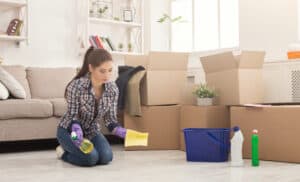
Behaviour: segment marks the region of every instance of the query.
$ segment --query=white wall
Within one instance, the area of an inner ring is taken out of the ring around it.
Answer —
[[[74,0],[50,0],[52,1],[44,0],[29,0],[29,19],[30,17],[29,26],[29,45],[22,43],[19,48],[13,42],[0,42],[0,55],[5,59],[4,64],[21,64],[27,66],[29,65],[34,66],[49,66],[53,67],[64,66],[75,66],[81,64],[81,61],[77,55],[76,28],[76,4]]]
[[[289,44],[296,42],[298,39],[298,34],[297,25],[298,21],[297,16],[297,0],[239,0],[239,9],[240,17],[239,21],[240,25],[240,47],[243,49],[259,49],[266,50],[266,60],[275,60],[286,59],[286,53]]]

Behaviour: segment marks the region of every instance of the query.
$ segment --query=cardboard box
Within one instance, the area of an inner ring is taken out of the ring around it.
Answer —
[[[185,146],[184,135],[182,131],[185,128],[229,128],[230,126],[229,111],[229,107],[225,106],[201,106],[185,105],[187,106],[182,106],[181,110],[180,129],[180,150],[186,151],[185,150]]]
[[[126,65],[133,66],[141,66],[145,67],[146,71],[146,76],[142,82],[141,89],[141,101],[142,105],[158,105],[179,104],[181,97],[181,90],[183,87],[184,82],[186,78],[187,65],[188,61],[188,54],[184,53],[156,52],[149,52],[148,55],[137,56],[131,55],[126,55],[124,60]]]
[[[199,85],[196,85],[193,81],[195,80],[189,80],[189,78],[187,78],[184,83],[182,89],[181,96],[181,100],[180,104],[183,105],[196,105],[197,103],[197,98],[195,94],[193,92],[197,89],[195,88]]]
[[[136,130],[140,132],[148,132],[149,134],[148,143],[148,147],[126,147],[125,150],[179,150],[179,129],[180,109],[180,105],[173,105],[169,106],[142,106],[142,117],[135,117],[131,116],[126,113],[124,118],[125,128]]]
[[[259,158],[262,160],[266,160],[288,162],[300,162],[300,147],[299,143],[300,133],[300,124],[299,120],[300,110],[300,106],[266,106],[262,108],[250,107],[231,107],[231,126],[235,126],[235,125],[240,127],[244,136],[243,153],[243,158],[251,158],[251,137],[253,129],[258,129],[259,141]]]
[[[217,103],[224,105],[238,105],[250,103],[263,103],[263,89],[262,68],[265,52],[249,51],[244,51],[238,56],[233,56],[232,52],[227,52],[200,58],[206,75],[206,81],[209,86],[215,88],[218,94]]]

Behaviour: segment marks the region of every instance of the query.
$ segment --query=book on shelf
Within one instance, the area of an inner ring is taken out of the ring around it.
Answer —
[[[101,40],[98,36],[93,36],[92,34],[89,38],[89,41],[92,46],[96,48],[100,48],[103,49],[104,48],[103,44]]]
[[[96,48],[97,48],[97,45],[95,41],[94,40],[93,36],[89,36],[89,39],[90,45]]]
[[[111,41],[108,37],[103,37],[106,41],[110,47],[112,51],[115,51],[116,49],[112,42]]]
[[[100,39],[101,39],[103,43],[104,49],[111,51],[112,51],[112,50],[108,43],[104,37],[100,37]]]
[[[103,50],[104,47],[102,42],[99,36],[94,36],[94,38],[98,48],[102,48]]]
[[[95,35],[91,35],[89,38],[90,45],[96,48],[100,48],[110,51],[115,51],[116,49],[112,42],[108,37],[103,37],[102,35],[102,37]]]

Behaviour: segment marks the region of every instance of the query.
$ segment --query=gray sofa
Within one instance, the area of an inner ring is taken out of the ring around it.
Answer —
[[[16,99],[0,100],[0,141],[17,141],[24,140],[47,139],[52,139],[56,137],[56,129],[61,117],[65,112],[68,107],[64,98],[64,91],[67,84],[76,74],[76,68],[46,68],[30,67],[26,68],[23,66],[13,66],[3,65],[2,67],[17,79],[25,89],[27,97],[26,99]],[[102,125],[102,131],[105,135],[109,133],[106,128]]]

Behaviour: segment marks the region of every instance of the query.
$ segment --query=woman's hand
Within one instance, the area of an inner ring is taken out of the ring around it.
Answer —
[[[71,131],[75,133],[76,134],[76,138],[74,141],[72,138],[73,143],[77,146],[79,147],[81,144],[83,140],[83,132],[81,127],[80,124],[76,123],[73,123],[71,127]]]
[[[117,128],[116,126],[112,132],[113,134],[121,138],[125,138],[126,136],[126,132],[128,131],[124,128],[119,126]]]

